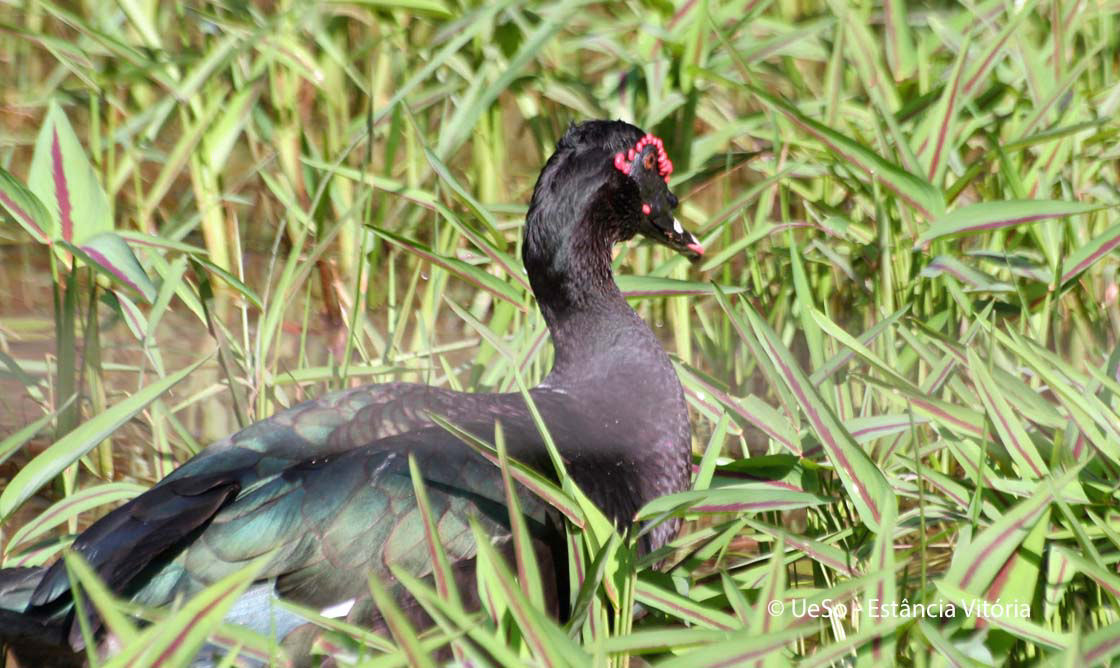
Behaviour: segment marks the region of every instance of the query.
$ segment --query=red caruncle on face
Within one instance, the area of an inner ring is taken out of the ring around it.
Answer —
[[[656,160],[659,173],[668,185],[673,169],[673,165],[666,152],[661,139],[651,134],[643,136],[627,153],[619,152],[614,157],[614,166],[621,171],[629,175],[633,161],[648,145],[656,146]],[[652,169],[653,165],[654,153],[649,153],[643,159],[643,166],[647,169]]]

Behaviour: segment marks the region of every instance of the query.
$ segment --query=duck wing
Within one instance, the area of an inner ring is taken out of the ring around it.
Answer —
[[[226,504],[289,471],[363,447],[375,452],[381,439],[433,428],[432,412],[457,423],[491,416],[525,420],[525,408],[519,396],[470,394],[406,383],[393,383],[331,393],[292,407],[211,445],[145,492],[101,518],[75,540],[73,548],[80,553],[113,591],[129,592],[140,574],[149,566],[183,550]],[[69,578],[61,560],[46,570],[30,599],[31,606],[46,606],[69,592]]]
[[[440,538],[453,562],[474,563],[474,539],[468,523],[472,515],[500,541],[508,538],[508,516],[499,469],[433,422],[431,414],[441,415],[492,441],[495,421],[502,421],[511,453],[530,465],[549,470],[544,447],[520,396],[463,394],[421,386],[399,385],[390,392],[366,389],[337,393],[294,407],[211,446],[149,490],[105,516],[80,535],[73,545],[113,591],[146,605],[164,605],[180,594],[189,595],[265,553],[272,556],[263,577],[273,579],[278,593],[311,606],[327,606],[364,596],[370,572],[388,579],[390,563],[424,577],[431,567],[408,465],[409,453],[421,461]],[[30,598],[32,608],[58,607],[70,588],[65,567],[60,561],[47,569]],[[552,545],[559,524],[540,500],[522,495],[534,536]],[[558,414],[549,397],[542,397],[540,406],[546,414]],[[70,627],[71,644],[82,645],[76,620]],[[372,612],[365,602],[358,612]]]

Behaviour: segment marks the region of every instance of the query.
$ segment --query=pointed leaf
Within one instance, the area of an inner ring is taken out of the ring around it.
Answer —
[[[883,415],[855,418],[845,422],[845,427],[856,441],[861,444],[871,442],[884,437],[908,431],[914,425],[928,423],[928,418],[906,414],[885,414]]]
[[[492,213],[483,205],[465,188],[455,178],[448,168],[429,148],[425,147],[424,152],[425,157],[435,173],[451,190],[459,199],[471,209],[485,228],[491,239],[487,240],[453,216],[448,217],[449,221],[466,236],[481,250],[493,259],[492,252],[499,252],[494,243],[503,244],[505,240],[498,230],[498,224]],[[527,282],[522,277],[518,277],[528,287]]]
[[[445,548],[441,542],[424,481],[413,453],[409,453],[409,467],[419,513],[424,525],[424,530],[432,565],[433,579],[440,596],[456,606],[460,605],[459,593]]]
[[[72,396],[52,412],[36,420],[30,424],[16,431],[0,441],[0,465],[5,461],[21,447],[33,438],[70,405],[76,396]]]
[[[657,627],[633,632],[625,635],[608,637],[604,643],[607,652],[631,652],[672,651],[676,653],[685,648],[707,645],[734,637],[733,632],[729,632],[695,628],[687,629],[668,627]]]
[[[173,666],[189,665],[209,635],[220,626],[227,611],[254,581],[273,556],[267,554],[211,585],[193,597],[178,611],[158,624],[149,627],[133,642],[120,651],[106,664],[106,668]]]
[[[113,281],[123,284],[140,293],[148,303],[154,302],[157,290],[128,245],[121,237],[113,232],[105,232],[86,239],[79,247],[63,240],[59,243],[80,258],[88,265],[109,277]]]
[[[533,469],[516,460],[508,460],[509,472],[519,483],[560,512],[575,525],[582,528],[585,524],[580,504],[570,497],[550,480]],[[458,438],[496,466],[500,466],[500,461],[496,449],[488,443],[437,414],[428,413],[433,422]]]
[[[1102,588],[1108,592],[1116,599],[1120,599],[1120,576],[1110,572],[1107,568],[1086,558],[1067,547],[1058,545],[1054,550],[1074,566],[1076,570],[1093,580]]]
[[[965,236],[996,229],[1086,213],[1102,209],[1107,205],[1052,200],[1010,200],[982,202],[956,209],[938,219],[923,232],[915,243],[915,247],[923,247],[934,239]]]
[[[986,411],[1009,454],[1019,467],[1021,476],[1039,479],[1049,474],[1048,468],[1030,437],[993,379],[987,368],[986,363],[979,358],[974,349],[969,348],[967,352],[969,361],[968,368]]]
[[[945,659],[947,664],[955,667],[980,668],[987,666],[995,665],[995,661],[981,662],[964,653],[959,645],[961,641],[954,641],[940,628],[941,620],[935,620],[932,624],[928,618],[919,619],[918,625],[923,635],[933,649],[940,653],[941,657]]]
[[[1044,480],[1035,494],[1015,506],[973,538],[969,544],[960,546],[955,550],[950,568],[940,581],[975,595],[982,594],[1041,517],[1054,501],[1054,496],[1075,478],[1082,467],[1078,466],[1053,479]]]
[[[395,601],[379,580],[376,574],[371,572],[368,577],[368,582],[373,601],[381,617],[407,658],[409,666],[415,666],[419,668],[434,667],[434,663],[429,655],[423,650],[418,641],[417,633]]]
[[[221,116],[208,127],[202,141],[202,154],[207,165],[216,169],[224,168],[234,145],[241,134],[260,92],[260,86],[247,86],[222,103]]]
[[[494,103],[538,56],[538,52],[546,47],[555,33],[569,25],[570,17],[582,7],[582,3],[571,0],[563,0],[550,6],[549,10],[536,25],[532,32],[525,35],[517,53],[499,67],[494,68],[497,74],[489,84],[479,90],[470,103],[456,105],[452,117],[443,119],[436,154],[444,160],[464,142],[482,114]],[[483,79],[478,80],[480,86],[488,82]]]
[[[1002,614],[992,614],[979,616],[989,625],[1003,630],[1028,643],[1063,650],[1070,646],[1071,636],[1067,633],[1058,632],[1035,623],[1030,620],[1029,614],[1030,604],[1022,604],[1022,606],[1010,605],[1015,611]],[[936,581],[936,587],[945,598],[953,602],[961,613],[975,615],[974,611],[980,600],[972,593],[945,581]]]
[[[780,602],[787,598],[787,566],[785,545],[783,539],[785,534],[779,534],[764,568],[764,572],[758,584],[759,595],[754,611],[754,617],[751,621],[752,628],[759,632],[768,634],[789,626],[790,616],[783,607],[773,608],[771,602],[776,601]]]
[[[572,607],[572,612],[567,624],[570,633],[576,633],[589,617],[595,595],[601,585],[605,576],[607,562],[619,547],[621,541],[616,534],[611,536],[610,542],[600,548],[588,566],[584,560],[584,553],[580,551],[578,543],[579,537],[569,534],[569,558],[581,569],[586,568],[586,572],[581,575],[582,581],[578,582],[579,588]]]
[[[543,590],[541,586],[541,573],[533,550],[532,539],[526,526],[517,489],[511,471],[510,461],[505,444],[504,432],[499,421],[495,426],[495,444],[498,454],[510,523],[511,535],[513,540],[518,576],[522,590],[529,602],[539,609],[544,609],[545,605]]]
[[[703,490],[692,490],[662,496],[646,504],[638,513],[638,519],[648,519],[666,512],[677,514],[696,513],[731,513],[742,514],[795,509],[824,504],[827,500],[810,493],[785,489],[777,489],[771,485],[763,483],[747,483],[740,485],[720,487]]]
[[[852,560],[849,554],[845,551],[823,542],[775,528],[753,520],[747,520],[750,526],[766,534],[781,539],[781,543],[803,553],[822,566],[830,568],[850,577],[857,575],[852,566]]]
[[[954,67],[933,114],[929,118],[932,136],[926,139],[932,140],[933,152],[929,162],[928,177],[931,183],[938,184],[944,182],[944,174],[948,161],[946,156],[955,145],[956,135],[955,131],[962,102],[960,92],[963,74],[970,50],[971,43],[967,37],[959,49]]]
[[[5,548],[9,553],[23,543],[37,538],[57,526],[89,510],[122,500],[128,500],[146,491],[147,487],[135,483],[113,482],[86,488],[59,501],[40,513],[36,517],[13,533]]]
[[[884,375],[889,383],[896,386],[900,389],[906,389],[912,392],[920,391],[909,380],[899,374],[886,362],[882,360],[874,353],[825,315],[815,308],[808,308],[809,314],[818,326],[845,347],[851,350],[857,355]]]
[[[879,574],[878,578],[864,590],[863,601],[876,601],[883,605],[896,604],[898,597],[897,584],[895,580],[895,546],[894,541],[897,519],[895,506],[888,506],[882,522],[882,530],[876,536],[867,571],[869,575]],[[881,665],[894,659],[896,655],[895,648],[896,642],[893,634],[886,634],[878,641],[862,649],[863,653],[869,654],[874,665]],[[879,620],[872,614],[871,606],[867,605],[861,610],[862,626],[874,628]]]
[[[122,611],[122,605],[79,553],[67,550],[63,555],[71,584],[71,591],[78,591],[73,586],[75,582],[80,585],[80,589],[92,604],[108,630],[123,644],[131,643],[138,634],[136,627]]]
[[[972,267],[952,256],[944,255],[936,257],[920,271],[923,278],[935,278],[943,274],[951,276],[965,285],[972,291],[995,292],[1013,292],[1016,288],[1008,283],[1000,281],[988,274]]]
[[[817,632],[817,625],[811,623],[805,625],[770,633],[737,633],[729,640],[705,645],[695,650],[678,655],[658,664],[658,668],[721,668],[731,666],[752,666],[767,657],[776,657],[779,665],[788,660],[790,666],[794,663],[781,652],[786,645],[796,642],[801,637]]]
[[[4,169],[0,168],[0,206],[39,243],[48,243],[55,237],[57,230],[55,220],[35,194]]]
[[[726,631],[741,628],[738,618],[717,609],[708,607],[676,593],[671,592],[643,579],[639,579],[635,586],[634,597],[637,602],[665,611],[672,617],[706,628]]]
[[[900,0],[886,0],[883,4],[885,49],[885,53],[889,67],[896,81],[904,81],[911,78],[917,63],[917,59],[910,27],[907,18],[907,3]]]
[[[473,517],[471,525],[474,530],[479,553],[484,554],[492,570],[492,575],[505,598],[518,629],[524,637],[536,658],[543,666],[587,665],[589,657],[574,643],[560,627],[540,610],[534,607],[518,586],[506,564]]]
[[[191,260],[207,269],[211,272],[217,275],[238,293],[263,312],[264,306],[262,301],[255,291],[244,283],[230,272],[220,267],[206,258],[198,256],[192,256]]]
[[[445,269],[452,274],[493,295],[510,303],[524,312],[527,308],[522,295],[508,284],[480,268],[458,259],[439,254],[419,242],[409,240],[379,228],[370,228],[378,235],[400,248]]]
[[[707,382],[699,373],[688,367],[679,367],[682,384],[687,390],[697,386],[705,394],[713,397],[748,423],[757,427],[797,456],[802,455],[801,445],[793,428],[787,420],[773,408],[752,394],[742,398],[736,398]]]
[[[896,629],[910,621],[900,615],[884,619],[876,619],[874,624],[866,625],[857,633],[844,636],[838,641],[827,645],[807,660],[798,663],[799,668],[823,668],[827,666],[834,666],[843,661],[855,651],[862,651],[868,643],[875,645],[881,642],[885,638],[893,638],[896,633]],[[896,658],[892,655],[888,655],[885,661],[879,661],[872,664],[876,666],[885,665],[893,665]]]
[[[117,403],[104,412],[87,421],[57,441],[17,472],[0,495],[0,519],[5,518],[56,475],[89,451],[150,403],[195,370],[208,358],[203,358],[173,374],[148,385],[126,399]]]
[[[88,238],[114,229],[107,196],[102,188],[90,163],[62,108],[52,101],[37,138],[27,184],[44,205],[56,224],[56,237],[80,245]]]
[[[503,638],[498,638],[489,625],[479,623],[477,614],[465,611],[458,603],[442,598],[422,581],[403,569],[393,566],[391,570],[399,582],[429,611],[438,611],[455,627],[464,630],[467,636],[485,650],[490,656],[499,661],[498,665],[511,666],[520,664],[515,652],[511,650]]]
[[[1081,642],[1080,647],[1081,656],[1075,665],[1086,666],[1113,665],[1109,662],[1120,654],[1120,621],[1088,633]]]
[[[1111,226],[1099,235],[1073,252],[1063,262],[1062,267],[1064,271],[1060,282],[1064,284],[1110,253],[1120,244],[1120,223]]]
[[[780,377],[797,401],[817,436],[864,523],[877,532],[883,512],[882,505],[896,503],[894,495],[884,476],[867,454],[844,428],[829,406],[820,396],[789,351],[784,347],[776,334],[746,301],[742,301],[743,310],[759,342],[774,365]]]
[[[715,287],[710,282],[690,281],[657,276],[620,274],[615,276],[615,281],[619,288],[627,298],[641,298],[712,295]],[[732,294],[744,292],[744,288],[733,286],[719,286],[725,294]]]
[[[847,363],[855,356],[855,352],[849,348],[845,348],[834,355],[810,374],[810,380],[815,387],[819,385]],[[857,341],[864,346],[870,346],[872,342],[890,327],[911,308],[907,305],[900,308],[889,316],[877,322],[857,337]]]
[[[270,596],[269,605],[273,606],[278,611],[289,612],[329,631],[336,631],[346,635],[366,646],[381,652],[392,652],[396,646],[389,640],[371,631],[347,622],[343,619],[334,617],[326,617],[321,614],[321,609],[306,607],[284,598],[274,598]],[[246,630],[245,627],[238,627]]]
[[[862,144],[806,116],[797,108],[788,102],[749,85],[750,92],[770,107],[784,115],[796,126],[814,136],[842,158],[870,176],[879,179],[886,188],[928,219],[934,219],[944,212],[944,196],[938,188],[921,178],[892,163]]]

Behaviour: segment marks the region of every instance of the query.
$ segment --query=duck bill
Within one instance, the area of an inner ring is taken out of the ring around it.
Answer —
[[[684,228],[677,218],[673,217],[668,220],[659,220],[654,223],[652,233],[647,235],[653,240],[682,254],[691,261],[696,261],[704,255],[704,249],[697,238],[689,231]]]

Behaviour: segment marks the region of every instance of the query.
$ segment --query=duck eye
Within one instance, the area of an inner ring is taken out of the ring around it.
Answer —
[[[626,152],[619,152],[614,155],[613,162],[615,168],[625,174],[632,176],[631,169],[637,157],[642,156],[642,165],[646,171],[652,171],[655,163],[659,174],[668,185],[673,170],[673,166],[664,149],[663,141],[651,134],[647,134],[638,141],[635,145]],[[653,146],[654,150],[643,155],[643,150],[648,146]]]

